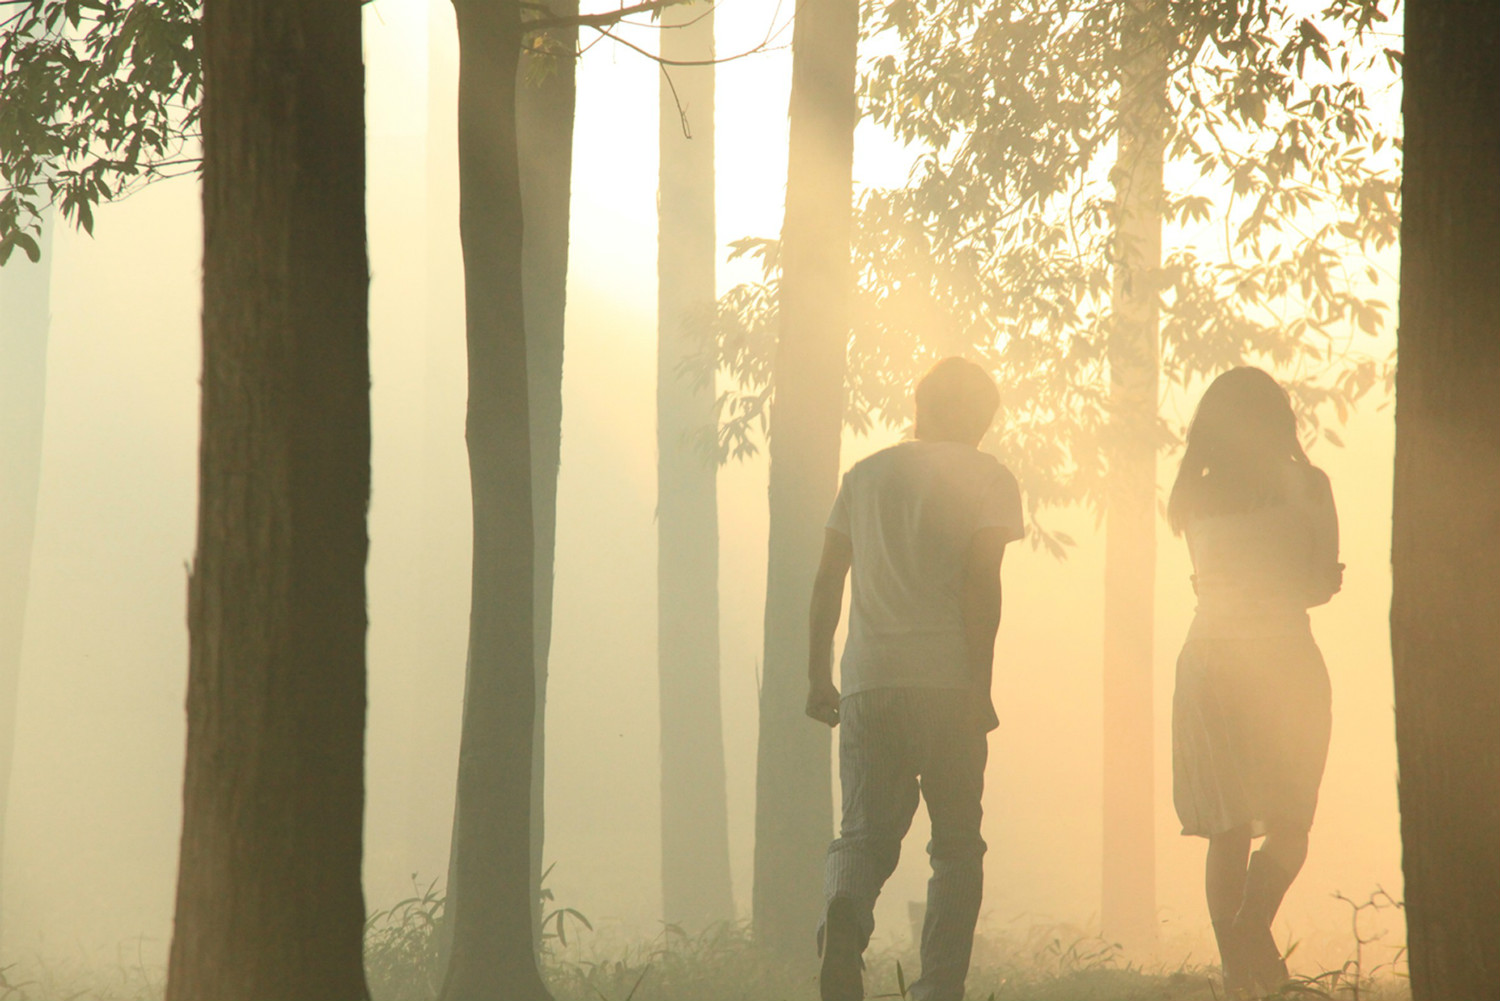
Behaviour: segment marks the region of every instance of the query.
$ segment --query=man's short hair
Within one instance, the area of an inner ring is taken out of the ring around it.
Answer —
[[[992,378],[982,367],[966,359],[955,356],[939,360],[919,381],[915,390],[916,422],[915,433],[918,438],[978,442],[990,428],[1000,404],[999,393]]]

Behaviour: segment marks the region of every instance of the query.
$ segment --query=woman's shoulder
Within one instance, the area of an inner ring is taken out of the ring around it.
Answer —
[[[1292,497],[1306,503],[1319,504],[1332,502],[1331,482],[1326,472],[1319,467],[1309,463],[1298,462],[1291,465],[1288,471]]]

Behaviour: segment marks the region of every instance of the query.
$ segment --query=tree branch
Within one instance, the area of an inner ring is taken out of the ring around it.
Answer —
[[[566,16],[545,16],[525,21],[522,26],[529,31],[576,27],[606,28],[615,25],[627,17],[644,13],[659,13],[667,8],[693,2],[693,0],[645,0],[639,3],[607,12]],[[524,5],[536,9],[550,10],[545,4],[528,3]]]
[[[738,60],[770,50],[769,39],[751,48],[732,55],[708,60],[679,60],[665,59],[611,32],[607,27],[592,26],[604,36],[665,67],[682,67],[713,66]]]

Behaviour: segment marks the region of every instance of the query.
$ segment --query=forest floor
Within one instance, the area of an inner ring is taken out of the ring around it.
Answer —
[[[815,959],[800,967],[771,961],[755,947],[744,926],[727,925],[694,937],[669,928],[652,941],[629,946],[607,946],[578,912],[561,909],[550,913],[543,940],[545,975],[556,1001],[816,1001]],[[1123,962],[1110,944],[1067,925],[1038,925],[1009,940],[982,942],[968,980],[969,1001],[1225,1001],[1216,967],[1201,965],[1146,968]],[[441,897],[430,891],[370,917],[366,934],[366,967],[373,1001],[434,1001],[443,975],[436,932],[441,919]],[[0,1001],[159,1001],[164,994],[165,971],[123,952],[117,969],[35,960],[0,966]],[[1409,1001],[1406,980],[1388,967],[1368,971],[1353,959],[1341,968],[1294,981],[1275,997],[1300,1001]],[[918,960],[907,952],[871,950],[864,979],[868,999],[904,999]]]
[[[545,973],[556,1001],[815,1001],[817,994],[815,970],[792,970],[768,963],[748,944],[690,944],[644,947],[614,959],[548,962]],[[1049,971],[1020,965],[975,966],[968,979],[969,1001],[1226,1001],[1214,967],[1153,970],[1119,965],[1098,956],[1072,969],[1065,961]],[[164,992],[165,971],[139,968],[108,971],[26,964],[24,977],[20,965],[6,968],[0,987],[2,1001],[160,1001]],[[1404,979],[1357,979],[1347,970],[1290,983],[1276,998],[1291,1001],[1410,1001]],[[377,958],[370,972],[371,1001],[434,1001],[441,978],[436,963],[381,967]],[[906,998],[908,957],[884,956],[871,960],[866,973],[867,999]]]
[[[739,929],[692,939],[672,935],[617,959],[552,962],[549,981],[557,1001],[815,1001],[817,994],[815,967],[790,968],[768,963]],[[1065,935],[1050,935],[1045,928],[1023,948],[1008,954],[995,948],[978,958],[967,980],[969,1001],[1225,1001],[1216,967],[1184,966],[1168,969],[1144,969],[1120,962],[1106,942],[1082,937],[1068,941],[1069,928],[1057,928]],[[1405,1001],[1410,997],[1404,980],[1391,977],[1371,978],[1348,967],[1312,979],[1293,981],[1278,998],[1353,1001]],[[904,999],[918,963],[914,954],[888,953],[867,956],[866,998]],[[376,1001],[403,1001],[407,998],[375,994]]]
[[[603,947],[581,914],[559,907],[544,921],[544,971],[556,1001],[814,1001],[817,997],[815,958],[800,967],[771,961],[755,947],[744,925],[728,925],[691,937],[670,926],[654,940],[632,946]],[[977,951],[966,989],[970,1001],[1225,1001],[1216,967],[1186,965],[1170,968],[1142,968],[1122,961],[1113,946],[1071,925],[1034,925],[1009,939],[984,942]],[[429,895],[373,916],[368,927],[366,961],[373,1001],[433,1001],[440,983],[441,969],[432,934],[435,898]],[[1388,967],[1368,971],[1354,959],[1339,969],[1291,982],[1278,997],[1308,1001],[1408,1001],[1407,982]],[[865,988],[869,999],[905,999],[918,959],[907,952],[873,950],[867,957]]]

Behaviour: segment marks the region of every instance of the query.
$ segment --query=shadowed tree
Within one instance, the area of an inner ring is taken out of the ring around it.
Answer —
[[[290,0],[206,0],[202,29],[205,77],[203,355],[198,538],[189,591],[188,729],[181,854],[166,996],[173,1001],[355,1001],[368,997],[362,962],[361,858],[365,705],[365,572],[370,439],[361,9],[356,0],[311,5]]]
[[[545,826],[545,708],[553,606],[558,479],[561,443],[564,329],[569,246],[573,132],[575,115],[578,27],[567,23],[538,36],[522,53],[519,70],[521,81],[517,98],[517,134],[523,219],[522,277],[529,380],[528,390],[531,419],[533,508],[535,543],[535,606],[536,712],[533,745],[531,868],[534,929],[539,927]],[[578,0],[562,0],[549,5],[551,14],[565,18],[578,14]]]
[[[457,1001],[493,997],[548,998],[537,967],[544,782],[542,717],[550,636],[562,403],[561,397],[577,32],[582,23],[602,27],[655,4],[581,18],[570,1],[525,20],[516,0],[455,0],[460,62],[458,102],[460,226],[464,260],[469,392],[466,431],[470,465],[473,553],[470,631],[444,938],[449,957],[442,998]],[[521,660],[531,665],[528,679],[520,678]]]
[[[1117,160],[1110,176],[1114,188],[1112,314],[1105,339],[1109,384],[1104,514],[1105,560],[1103,640],[1103,838],[1101,924],[1104,936],[1131,945],[1149,944],[1155,940],[1155,893],[1153,723],[1153,637],[1157,506],[1156,433],[1160,367],[1159,320],[1164,202],[1163,174],[1167,136],[1168,26],[1161,0],[1127,0],[1120,11]]]
[[[860,5],[854,0],[798,0],[794,17],[786,204],[781,243],[780,311],[772,367],[776,391],[769,413],[769,549],[758,739],[753,905],[754,929],[759,944],[782,955],[811,954],[811,938],[822,907],[822,865],[833,825],[829,730],[804,716],[809,635],[807,612],[826,519],[837,489],[844,394],[845,353],[850,327],[853,133],[858,116],[855,88]]]
[[[536,509],[526,520],[514,519],[506,505],[515,498],[497,490],[491,462],[474,486],[476,524],[492,529],[475,561],[475,592],[484,603],[493,595],[498,550],[508,559],[523,532],[538,550],[524,572],[534,578],[537,610],[507,607],[499,633],[487,604],[470,621],[485,634],[470,643],[469,681],[473,681],[477,648],[483,675],[492,669],[497,637],[526,619],[537,676],[531,687],[540,706],[550,628],[551,578],[560,415],[561,347],[566,267],[573,94],[572,62],[580,23],[603,28],[632,13],[659,9],[664,3],[648,3],[603,15],[576,16],[576,3],[562,0],[556,9],[533,9],[526,66],[533,85],[517,96],[515,69],[523,39],[518,9],[460,3],[460,46],[470,67],[481,61],[464,41],[465,30],[494,35],[500,21],[508,69],[482,66],[478,85],[470,73],[468,94],[490,87],[481,101],[496,102],[495,86],[505,87],[497,105],[504,120],[487,122],[481,109],[462,121],[482,162],[461,167],[462,215],[487,219],[521,211],[514,185],[523,187],[535,232],[515,254],[503,234],[485,233],[483,224],[464,228],[465,253],[490,289],[468,289],[470,366],[477,357],[489,366],[471,375],[470,452],[474,433],[491,442],[497,426],[513,416],[509,404],[535,397],[537,447],[501,456],[501,465],[535,455]],[[0,258],[18,246],[31,253],[36,218],[46,204],[55,203],[85,230],[91,226],[93,206],[155,178],[192,168],[198,111],[197,5],[191,0],[103,0],[83,7],[70,0],[24,0],[2,25],[14,29],[0,37],[0,160],[7,186],[0,190]],[[541,838],[540,733],[533,729],[535,714],[513,721],[528,735],[526,756],[507,759],[511,744],[487,752],[471,743],[469,759],[490,757],[488,767],[506,775],[535,761],[538,773],[529,793],[537,823],[526,854],[532,877],[516,891],[537,917]],[[525,354],[499,354],[483,341],[512,321],[489,307],[519,308],[523,284],[532,303],[523,322],[537,358],[528,367]],[[454,822],[454,873],[465,859],[494,854],[495,843],[515,846],[505,825],[464,837]],[[495,401],[513,388],[495,373],[526,373],[531,392]],[[495,935],[485,922],[501,911],[457,907]],[[493,147],[508,144],[508,166],[500,171]],[[524,144],[526,163],[517,182],[516,142]],[[460,791],[491,791],[484,784],[460,780]],[[468,687],[483,699],[494,696],[487,683]],[[483,193],[475,184],[496,184],[505,190]],[[501,575],[522,569],[517,564],[499,568]],[[518,215],[513,239],[522,240]],[[491,702],[483,713],[503,712]]]
[[[1406,912],[1412,996],[1417,1001],[1491,997],[1500,981],[1500,722],[1500,445],[1500,257],[1494,249],[1500,209],[1500,5],[1410,0],[1406,12],[1403,113],[1405,145],[1393,528],[1391,624]]]
[[[664,13],[660,57],[667,62],[706,64],[662,67],[659,109],[657,430],[658,648],[661,741],[661,816],[664,919],[694,932],[734,917],[728,846],[727,798],[720,695],[716,462],[701,442],[715,424],[713,387],[684,373],[684,362],[699,349],[714,315],[716,259],[714,149],[714,20],[712,7],[675,6]]]
[[[14,754],[19,679],[38,500],[42,455],[48,333],[50,324],[51,224],[44,221],[37,240],[38,262],[32,262],[25,254],[13,254],[0,269],[0,847],[4,844],[11,770]]]
[[[522,48],[516,97],[516,137],[523,221],[521,275],[528,357],[528,394],[531,413],[535,607],[536,710],[532,754],[531,819],[531,862],[533,926],[540,926],[542,900],[540,882],[544,844],[546,686],[551,635],[557,487],[561,441],[563,352],[571,188],[571,162],[575,97],[576,24],[564,24],[538,36],[535,45]],[[550,6],[552,12],[566,19],[577,14],[577,3],[564,1]]]
[[[536,707],[535,552],[526,326],[523,305],[523,227],[517,143],[517,72],[523,31],[517,0],[456,0],[460,63],[458,101],[460,225],[464,264],[468,370],[467,442],[470,466],[473,537],[470,624],[449,890],[450,954],[440,997],[446,1001],[525,1001],[550,997],[540,978],[534,944],[531,860],[532,759]]]

